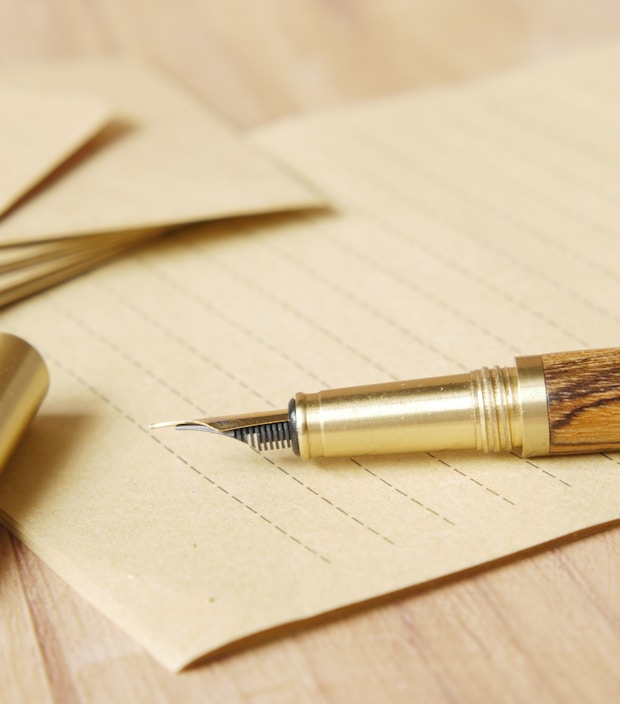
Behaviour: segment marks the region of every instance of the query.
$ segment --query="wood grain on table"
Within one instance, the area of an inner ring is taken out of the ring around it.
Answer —
[[[176,676],[166,671],[79,596],[17,540],[0,530],[0,702],[187,702],[535,702],[616,702],[620,691],[620,526],[605,531],[388,599],[374,605],[289,628]],[[237,126],[250,126],[307,109],[463,79],[538,60],[620,31],[620,4],[611,0],[239,0],[0,0],[0,68],[69,57],[108,55],[134,56],[151,62],[211,104]]]

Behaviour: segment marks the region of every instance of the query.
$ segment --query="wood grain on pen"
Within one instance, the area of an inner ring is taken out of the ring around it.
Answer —
[[[547,387],[549,411],[551,454],[620,449],[620,348],[547,354],[541,355]]]

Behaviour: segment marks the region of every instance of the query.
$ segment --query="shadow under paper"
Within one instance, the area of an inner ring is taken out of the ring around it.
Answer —
[[[51,414],[42,412],[35,417],[0,474],[0,523],[19,538],[21,533],[20,524],[27,519],[29,514],[44,501],[65,461],[70,454],[75,440],[96,425],[96,418],[77,414]],[[3,569],[0,562],[0,574]]]

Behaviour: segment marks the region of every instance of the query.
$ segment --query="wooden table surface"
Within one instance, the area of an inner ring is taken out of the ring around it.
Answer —
[[[0,530],[0,702],[133,702],[253,702],[620,702],[620,527],[611,527],[594,535],[497,565],[340,616],[327,617],[310,626],[296,627],[176,676],[166,671],[128,637],[98,613],[17,540]],[[195,92],[238,126],[249,126],[311,108],[490,73],[504,67],[531,62],[620,31],[620,4],[615,0],[115,0],[0,0],[0,68],[80,55],[130,55],[146,59]]]

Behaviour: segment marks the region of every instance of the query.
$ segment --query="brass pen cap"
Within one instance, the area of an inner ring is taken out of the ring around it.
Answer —
[[[0,471],[22,436],[39,407],[47,391],[49,383],[49,375],[46,365],[39,353],[23,339],[7,333],[0,333]]]

